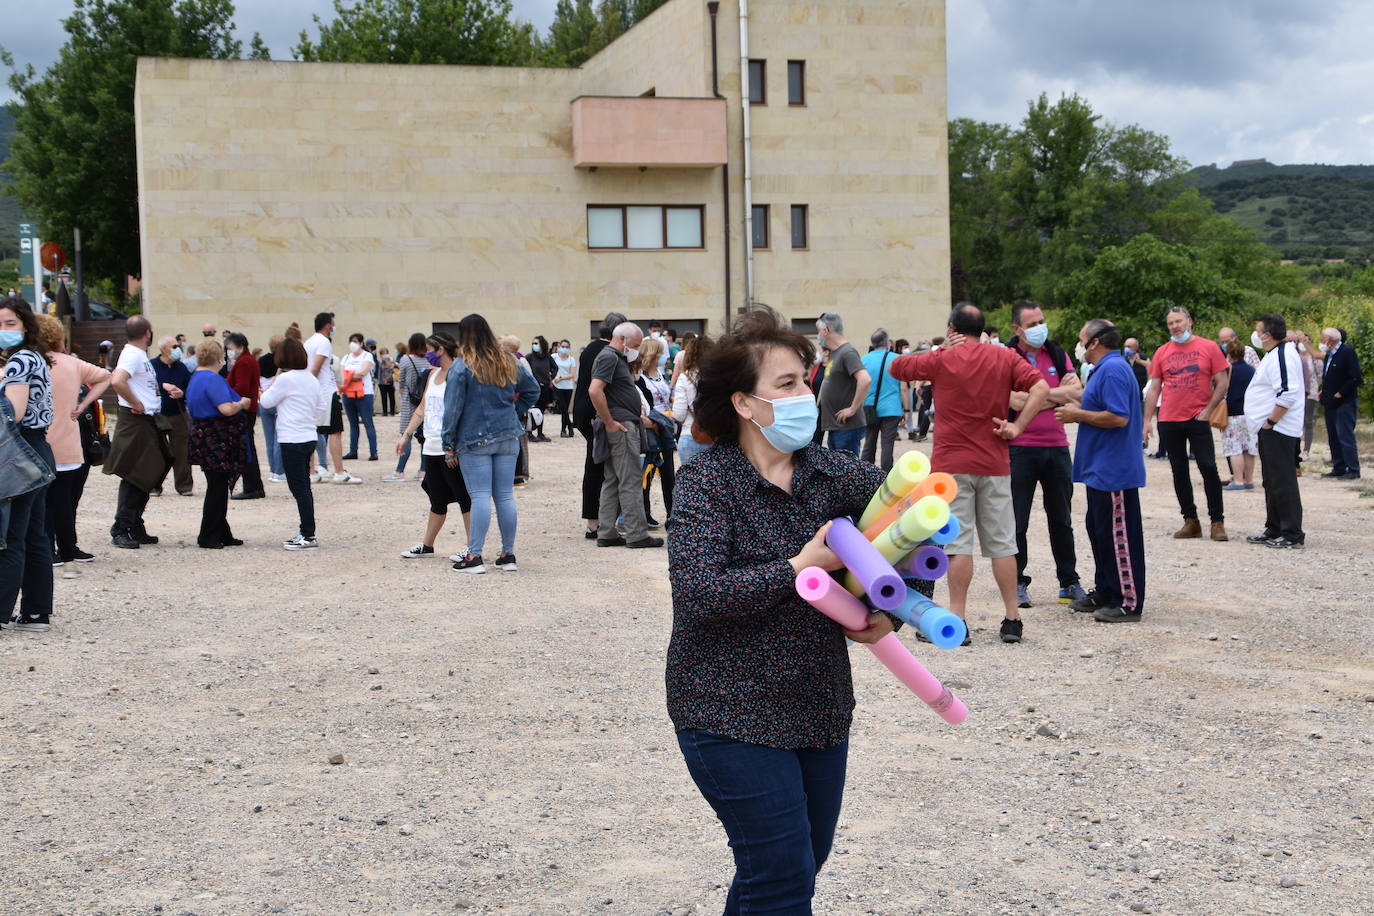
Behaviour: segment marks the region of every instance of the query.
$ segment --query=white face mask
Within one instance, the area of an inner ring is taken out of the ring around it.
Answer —
[[[349,349],[351,353],[358,353],[361,349],[361,344],[355,341],[349,343]]]
[[[1086,346],[1081,342],[1076,345],[1075,352],[1075,357],[1080,364],[1084,361],[1086,353]]]
[[[634,362],[638,357],[640,352],[637,348],[632,348],[627,346],[625,350],[625,356],[628,362]]]
[[[226,348],[226,358],[229,360],[233,360],[237,355],[237,351],[232,348]]]

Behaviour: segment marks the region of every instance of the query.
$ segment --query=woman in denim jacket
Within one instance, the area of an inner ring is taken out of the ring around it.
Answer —
[[[522,371],[514,357],[498,344],[486,319],[473,313],[462,319],[458,327],[458,353],[447,378],[442,440],[446,457],[457,457],[472,501],[470,540],[466,553],[454,563],[453,568],[473,573],[485,573],[482,554],[494,500],[502,546],[494,565],[500,570],[516,571],[514,548],[517,514],[513,491],[514,472],[523,428],[516,412],[524,413],[537,401],[538,387],[531,374]]]

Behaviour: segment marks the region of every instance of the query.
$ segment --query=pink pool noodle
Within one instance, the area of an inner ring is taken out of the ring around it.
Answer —
[[[913,656],[894,634],[889,634],[867,648],[905,685],[948,723],[957,725],[966,720],[968,710],[965,704],[956,697]]]
[[[960,724],[967,718],[967,707],[934,677],[906,648],[893,633],[867,647],[899,680],[950,724]],[[796,590],[803,599],[851,632],[867,628],[869,610],[861,601],[850,594],[826,572],[817,567],[807,567],[796,578]]]
[[[905,584],[892,565],[849,519],[842,518],[833,520],[825,542],[844,564],[848,571],[853,574],[874,607],[884,610],[890,610],[898,606],[905,597]]]
[[[939,547],[928,545],[919,548],[901,565],[899,571],[926,580],[933,581],[941,578],[948,572],[949,560],[947,553]]]

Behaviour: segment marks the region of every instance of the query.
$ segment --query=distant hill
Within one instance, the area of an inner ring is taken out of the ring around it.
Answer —
[[[4,194],[3,187],[5,179],[0,175],[0,261],[18,257],[18,224],[22,219],[20,208],[16,200]],[[0,164],[9,156],[9,139],[14,133],[14,119],[6,109],[0,107]]]
[[[1213,202],[1217,210],[1258,231],[1287,258],[1318,257],[1337,258],[1374,256],[1374,165],[1276,165],[1263,160],[1247,160],[1223,169],[1210,164],[1190,171],[1188,180]]]

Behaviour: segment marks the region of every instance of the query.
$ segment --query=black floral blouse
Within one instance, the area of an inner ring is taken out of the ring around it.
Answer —
[[[701,729],[746,742],[784,749],[831,747],[848,737],[854,704],[848,653],[842,628],[797,596],[790,560],[827,520],[860,515],[886,474],[849,453],[809,445],[796,453],[791,495],[762,478],[736,443],[719,443],[679,470],[667,531],[674,615],[666,669],[667,708],[676,730]]]

